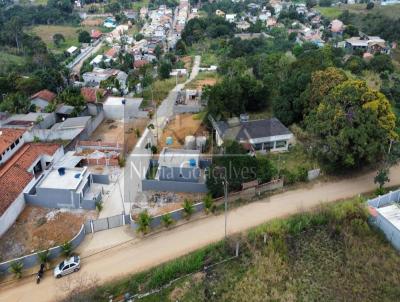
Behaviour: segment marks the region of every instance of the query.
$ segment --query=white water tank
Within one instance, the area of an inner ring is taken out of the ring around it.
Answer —
[[[196,140],[194,136],[190,135],[185,137],[185,141],[184,148],[188,150],[194,150],[196,147]]]

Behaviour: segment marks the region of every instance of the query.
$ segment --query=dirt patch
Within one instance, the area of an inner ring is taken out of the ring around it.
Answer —
[[[79,211],[69,212],[31,206],[27,206],[23,211],[14,224],[1,238],[0,243],[0,261],[3,261],[26,255],[38,250],[41,250],[56,246],[72,239],[78,232],[85,221],[90,218],[96,218],[96,211],[84,212]]]
[[[190,68],[191,70],[192,62],[192,57],[188,56],[185,56],[179,59],[184,63],[184,67],[189,70]]]
[[[124,123],[120,121],[108,120],[103,121],[91,136],[90,140],[95,141],[99,141],[113,143],[125,144],[125,151],[128,152],[133,148],[138,140],[137,134],[141,135],[144,131],[147,125],[148,121],[146,118],[140,118],[128,123]]]
[[[216,84],[217,80],[216,78],[208,78],[204,79],[195,81],[196,89],[201,89],[207,85],[212,86]]]
[[[90,19],[88,18],[81,22],[81,25],[84,26],[101,26],[103,23],[104,19],[100,18],[94,18]]]
[[[196,118],[196,115],[188,114],[177,115],[173,120],[171,120],[165,128],[162,134],[160,144],[160,148],[167,147],[166,142],[168,137],[172,137],[173,141],[171,145],[168,145],[168,147],[173,148],[182,148],[184,145],[185,137],[191,135],[197,136],[208,135],[206,128],[202,123],[202,120]]]

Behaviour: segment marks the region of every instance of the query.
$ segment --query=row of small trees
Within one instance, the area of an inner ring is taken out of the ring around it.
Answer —
[[[15,261],[11,263],[9,270],[10,273],[14,274],[14,276],[18,279],[22,278],[22,274],[24,266],[23,262],[19,261]],[[50,251],[47,249],[36,254],[41,265],[42,264],[43,264],[47,267],[50,261]],[[67,258],[71,256],[72,254],[73,247],[71,242],[65,242],[60,246],[62,250],[62,254]]]
[[[138,214],[138,218],[136,222],[138,226],[137,231],[143,234],[147,234],[150,230],[150,226],[152,217],[146,210]],[[183,210],[185,218],[189,220],[194,212],[194,205],[193,201],[189,199],[185,199],[182,205]],[[211,195],[207,195],[203,198],[204,208],[206,213],[214,212],[216,207],[213,199]],[[172,217],[170,213],[165,213],[161,218],[162,223],[164,227],[168,228],[174,224],[175,222]]]

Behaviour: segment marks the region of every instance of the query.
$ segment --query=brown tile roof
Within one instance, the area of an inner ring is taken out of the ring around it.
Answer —
[[[102,32],[98,30],[92,30],[91,35],[91,36],[93,39],[97,39],[101,37],[102,36]]]
[[[40,98],[47,101],[47,102],[51,102],[55,99],[56,95],[56,94],[46,89],[45,89],[38,92],[30,97],[31,100],[36,98]]]
[[[115,57],[117,53],[117,49],[113,47],[113,48],[110,49],[103,54],[108,57],[113,58]]]
[[[150,63],[148,62],[150,61],[144,60],[137,60],[135,61],[134,62],[134,68],[140,68],[145,65]]]
[[[12,156],[4,165],[0,166],[0,217],[14,201],[18,197],[33,178],[33,174],[27,171],[27,170],[34,162],[38,157],[45,154],[51,156],[61,147],[58,144],[30,143],[25,145]]]
[[[24,134],[25,130],[19,129],[4,128],[0,128],[0,155],[13,143]]]
[[[100,89],[88,87],[82,87],[81,90],[81,94],[86,102],[89,103],[91,103],[100,102],[102,98],[106,95],[106,90],[99,88]],[[98,99],[96,98],[96,94],[98,91],[101,96],[100,99]]]

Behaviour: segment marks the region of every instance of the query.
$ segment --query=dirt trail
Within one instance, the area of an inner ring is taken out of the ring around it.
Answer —
[[[81,271],[77,274],[87,274],[96,275],[103,282],[155,266],[161,263],[183,255],[211,243],[222,239],[224,235],[224,215],[213,216],[180,226],[169,231],[162,232],[138,242],[132,241],[94,255],[83,260]],[[228,232],[232,233],[242,231],[260,224],[271,219],[288,215],[315,207],[320,204],[351,197],[355,195],[373,190],[375,186],[373,182],[375,171],[364,175],[339,181],[315,184],[309,188],[299,189],[272,196],[236,209],[229,212],[228,221]],[[0,286],[0,301],[55,301],[57,296],[59,297],[59,287],[63,280],[57,280],[47,273],[42,283],[38,286],[34,283],[34,277],[28,278],[9,284]],[[400,166],[391,169],[390,186],[400,185]]]

